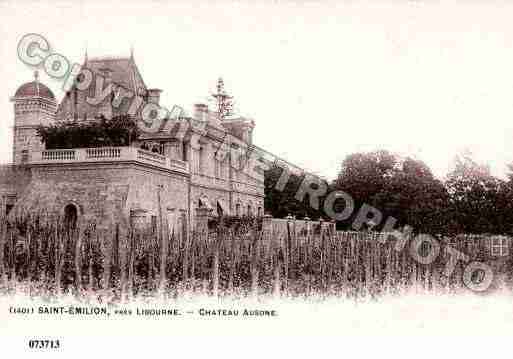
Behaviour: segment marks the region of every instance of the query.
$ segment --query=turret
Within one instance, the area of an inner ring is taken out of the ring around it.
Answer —
[[[26,83],[19,87],[15,94],[11,99],[14,104],[13,150],[13,164],[21,164],[30,160],[31,152],[44,150],[44,145],[37,133],[37,128],[41,125],[49,125],[55,120],[56,104],[55,97],[51,90],[46,86],[39,82],[38,73],[36,70],[34,81]]]

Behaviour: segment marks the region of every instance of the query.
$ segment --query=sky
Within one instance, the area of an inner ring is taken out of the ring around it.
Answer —
[[[215,88],[217,77],[222,77],[241,114],[255,119],[254,143],[310,171],[332,180],[338,172],[342,161],[349,153],[386,149],[400,154],[413,156],[427,163],[438,177],[443,178],[451,168],[455,154],[470,150],[479,162],[489,164],[494,175],[503,176],[508,163],[513,162],[513,3],[481,1],[341,1],[191,1],[182,3],[174,1],[10,1],[0,0],[0,110],[2,121],[0,129],[0,163],[11,161],[13,106],[9,99],[21,84],[32,80],[34,70],[17,59],[17,43],[27,33],[41,33],[49,42],[53,51],[62,54],[72,62],[82,63],[86,48],[89,56],[128,56],[133,46],[135,60],[148,87],[163,89],[161,103],[170,109],[175,104],[190,109],[195,102],[204,101]],[[40,79],[62,99],[61,83],[41,72]]]

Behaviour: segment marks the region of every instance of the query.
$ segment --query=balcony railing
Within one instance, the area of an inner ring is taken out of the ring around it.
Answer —
[[[43,151],[42,154],[42,160],[45,161],[70,161],[75,160],[75,150],[60,150],[56,151]]]
[[[158,165],[165,165],[167,160],[168,159],[164,156],[153,152],[146,151],[138,148],[137,153],[137,158],[142,160],[144,161],[148,161],[154,163]]]
[[[121,155],[121,148],[111,147],[108,147],[104,148],[90,148],[86,149],[86,156],[88,159],[105,158],[119,158]]]
[[[133,161],[141,163],[150,164],[157,167],[174,170],[182,172],[188,172],[188,163],[180,160],[168,158],[159,154],[133,147],[103,147],[101,148],[65,149],[51,150],[47,150],[39,152],[32,152],[29,163],[34,164],[68,163],[107,162],[114,162]]]

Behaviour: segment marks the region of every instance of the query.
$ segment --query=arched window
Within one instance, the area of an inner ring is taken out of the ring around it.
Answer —
[[[247,209],[247,216],[251,217],[252,215],[252,208],[250,204],[248,204]]]
[[[235,211],[235,215],[238,217],[240,216],[241,206],[238,202],[236,205]]]
[[[257,216],[260,217],[262,216],[262,207],[258,207],[257,212]]]

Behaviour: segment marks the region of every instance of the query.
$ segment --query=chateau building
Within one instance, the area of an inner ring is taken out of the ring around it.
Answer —
[[[47,149],[37,132],[37,127],[70,121],[81,123],[130,114],[130,101],[117,102],[117,91],[129,91],[140,96],[146,101],[160,106],[160,90],[147,87],[132,56],[124,58],[86,58],[82,67],[104,80],[104,87],[113,84],[116,91],[97,104],[87,100],[97,95],[95,82],[85,90],[80,88],[80,78],[58,104],[52,91],[37,79],[21,86],[11,99],[14,105],[13,149],[13,164],[0,166],[0,206],[2,215],[16,216],[25,214],[52,213],[101,224],[133,222],[151,224],[162,214],[172,221],[183,221],[184,225],[193,227],[198,215],[264,215],[264,182],[263,173],[243,171],[235,162],[241,160],[232,155],[234,151],[244,153],[253,147],[252,135],[255,124],[252,119],[234,115],[229,108],[229,97],[225,92],[222,80],[218,81],[217,92],[213,95],[217,102],[217,107],[212,109],[206,104],[196,104],[192,116],[182,114],[177,121],[189,130],[185,135],[172,126],[163,126],[157,131],[144,133],[126,147]],[[223,143],[231,150],[222,159],[215,155]],[[141,116],[140,108],[130,119],[137,122]]]

